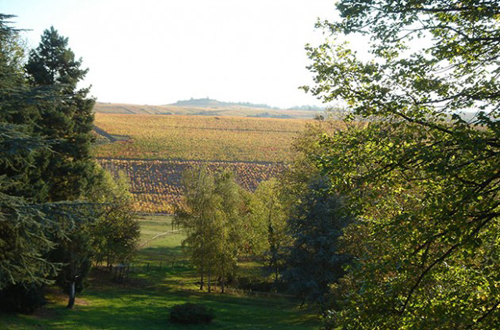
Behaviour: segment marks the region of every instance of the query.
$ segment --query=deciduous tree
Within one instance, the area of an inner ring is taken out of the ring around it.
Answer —
[[[499,210],[500,168],[499,113],[500,87],[498,82],[500,41],[499,8],[497,1],[439,1],[345,0],[338,3],[341,21],[319,23],[335,36],[344,35],[355,37],[360,34],[371,38],[369,48],[374,60],[363,61],[344,44],[332,41],[315,48],[308,46],[308,53],[313,62],[310,68],[315,74],[316,85],[307,89],[325,101],[344,100],[353,117],[371,118],[368,127],[355,127],[322,140],[324,153],[318,158],[318,167],[332,179],[332,190],[346,195],[353,210],[362,220],[346,229],[345,240],[356,261],[344,280],[338,301],[340,307],[331,312],[332,326],[347,329],[370,328],[498,329],[498,301]]]
[[[278,281],[284,264],[284,249],[289,242],[286,225],[286,213],[279,181],[276,178],[261,182],[254,193],[250,205],[251,215],[249,225],[253,228],[249,228],[247,232],[254,234],[250,241],[253,247],[254,252],[264,256],[271,272],[274,276],[275,283]]]
[[[204,288],[206,274],[208,277],[208,286],[210,291],[212,271],[214,267],[212,257],[215,250],[211,239],[215,232],[214,225],[217,209],[217,204],[220,202],[218,197],[214,193],[215,186],[214,179],[208,172],[206,168],[195,168],[195,169],[184,172],[182,180],[184,192],[183,201],[176,213],[176,223],[182,226],[186,231],[187,237],[182,243],[189,253],[191,260],[196,267],[200,275],[200,291]]]
[[[203,289],[206,275],[209,293],[212,287],[211,279],[215,277],[220,279],[223,293],[228,276],[234,274],[238,254],[242,249],[243,238],[241,221],[243,217],[241,213],[244,209],[240,192],[241,188],[237,185],[231,172],[226,172],[210,174],[205,167],[190,169],[183,174],[184,198],[180,208],[176,213],[176,222],[186,230],[187,236],[183,243],[190,255],[192,261],[200,273],[201,277],[200,289]]]
[[[99,167],[100,177],[99,184],[94,184],[89,194],[89,200],[93,202],[101,204],[101,212],[99,217],[90,229],[92,236],[92,244],[94,252],[94,259],[98,262],[106,261],[107,265],[109,266],[115,263],[126,263],[130,261],[137,249],[140,236],[140,229],[139,224],[132,210],[132,196],[129,191],[129,186],[127,179],[123,173],[119,173],[118,178],[114,179],[109,173]]]

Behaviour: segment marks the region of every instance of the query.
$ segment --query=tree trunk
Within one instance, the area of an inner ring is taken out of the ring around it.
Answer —
[[[106,257],[107,267],[108,267],[110,272],[112,272],[112,267],[110,253],[110,249],[109,244],[107,244],[106,249],[107,250],[106,253]]]
[[[204,276],[203,269],[202,267],[201,272],[200,285],[200,289],[198,290],[203,290],[204,286]]]
[[[279,273],[278,264],[277,266],[277,262],[276,260],[275,267],[275,277],[274,282],[277,283],[278,281]]]
[[[222,264],[222,268],[221,285],[221,293],[223,294],[225,291],[225,263]]]
[[[210,294],[211,290],[211,270],[209,267],[208,274],[208,291]]]
[[[69,299],[67,307],[68,309],[72,309],[74,305],[75,301],[75,282],[74,280],[70,283],[69,294]]]

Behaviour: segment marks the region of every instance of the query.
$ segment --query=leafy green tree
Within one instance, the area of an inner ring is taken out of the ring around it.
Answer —
[[[224,293],[226,284],[228,277],[234,275],[236,271],[237,262],[237,258],[242,250],[243,234],[243,229],[242,224],[244,217],[242,213],[245,209],[242,197],[242,189],[236,182],[233,172],[224,171],[215,175],[215,188],[214,192],[219,198],[218,212],[216,214],[215,222],[216,230],[213,239],[216,246],[215,255],[217,259],[217,266],[216,270],[221,284],[221,292]]]
[[[328,42],[316,48],[308,47],[308,53],[313,62],[310,68],[316,75],[314,87],[307,89],[327,102],[337,99],[345,101],[353,117],[370,118],[369,124],[363,127],[355,125],[322,140],[323,153],[318,159],[317,165],[332,181],[332,190],[346,196],[349,205],[361,220],[347,228],[344,235],[347,250],[353,255],[355,261],[337,293],[338,307],[331,311],[331,327],[344,329],[387,328],[493,329],[499,327],[498,307],[499,205],[500,173],[499,108],[500,90],[497,77],[500,72],[498,59],[500,36],[499,18],[500,8],[496,2],[480,1],[441,1],[343,0],[337,6],[341,15],[340,22],[324,22],[319,24],[335,36],[364,34],[370,37],[369,50],[375,60],[363,61],[343,43]],[[466,111],[475,111],[467,118]]]
[[[243,239],[241,222],[243,218],[242,211],[246,209],[242,206],[241,189],[236,183],[232,174],[228,172],[224,172],[213,175],[209,173],[205,166],[186,171],[183,175],[184,195],[184,202],[176,213],[176,223],[180,224],[187,232],[187,238],[182,242],[190,255],[192,263],[197,267],[201,277],[200,289],[204,288],[204,280],[206,274],[208,292],[212,289],[212,278],[219,278],[221,283],[221,289],[223,293],[228,276],[234,274],[238,254],[243,248]]]
[[[293,214],[293,208],[299,201],[305,191],[307,191],[312,179],[320,175],[320,170],[317,165],[317,159],[321,157],[324,149],[320,144],[323,136],[345,129],[350,124],[339,120],[333,120],[329,114],[328,120],[312,123],[307,123],[304,130],[296,137],[292,146],[293,152],[293,158],[291,164],[286,169],[283,175],[279,178],[280,194],[284,209]]]
[[[345,227],[354,220],[344,210],[342,199],[330,192],[331,182],[325,177],[317,177],[312,179],[307,190],[303,192],[300,202],[296,205],[288,221],[288,229],[293,240],[286,262],[286,269],[283,275],[284,280],[290,284],[290,290],[302,299],[303,303],[307,301],[318,303],[324,307],[332,284],[338,281],[344,274],[343,267],[349,262],[349,257],[341,252],[339,241]]]
[[[195,265],[200,275],[200,290],[203,290],[205,283],[205,275],[208,275],[208,286],[210,291],[211,285],[210,281],[214,262],[210,259],[213,254],[214,248],[211,239],[214,232],[213,225],[216,216],[218,200],[218,196],[214,195],[215,184],[213,176],[210,175],[206,168],[194,168],[183,173],[182,182],[184,190],[183,202],[176,211],[176,217],[175,222],[183,227],[186,232],[187,236],[182,243],[187,250],[191,258],[191,262]]]
[[[127,180],[123,173],[120,173],[118,178],[114,179],[110,174],[101,168],[97,168],[102,178],[98,184],[94,185],[89,193],[89,200],[102,205],[101,215],[91,228],[94,256],[95,260],[98,262],[106,261],[107,265],[110,266],[115,263],[125,263],[129,262],[136,251],[140,235],[140,229],[139,224],[132,210],[132,196],[129,191],[129,185]]]
[[[284,263],[283,256],[283,250],[287,245],[289,240],[286,231],[286,213],[284,207],[279,181],[275,178],[270,180],[261,182],[254,193],[250,203],[250,209],[251,215],[249,223],[249,228],[245,228],[245,232],[251,234],[250,241],[253,253],[262,255],[266,258],[269,268],[274,275],[275,283],[279,280],[280,273]]]

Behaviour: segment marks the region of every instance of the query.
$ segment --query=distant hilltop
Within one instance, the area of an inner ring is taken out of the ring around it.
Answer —
[[[310,119],[315,117],[324,113],[325,108],[314,106],[298,106],[287,109],[282,109],[264,104],[258,104],[247,102],[223,102],[208,98],[195,99],[191,98],[190,100],[182,100],[172,104],[164,105],[142,105],[130,104],[97,102],[94,108],[96,113],[123,114],[143,114],[166,115],[193,115],[216,116],[258,117],[265,118],[291,118]]]
[[[175,106],[186,107],[218,108],[252,108],[259,109],[282,110],[295,110],[318,111],[324,111],[326,107],[322,107],[310,105],[294,106],[290,108],[284,109],[277,107],[273,107],[266,104],[258,104],[247,102],[224,102],[213,99],[207,98],[194,99],[177,101],[177,102],[169,105]]]
[[[235,108],[233,107],[242,108],[270,109],[279,110],[279,108],[270,106],[266,104],[256,104],[248,102],[224,102],[213,99],[208,98],[204,98],[196,99],[192,98],[189,100],[182,100],[177,102],[169,105],[175,106],[188,107],[216,108],[227,107]]]

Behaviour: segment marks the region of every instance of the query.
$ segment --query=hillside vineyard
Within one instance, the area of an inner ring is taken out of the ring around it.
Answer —
[[[232,117],[141,115],[103,114],[97,112],[95,124],[99,142],[93,149],[94,156],[101,165],[115,175],[122,171],[129,179],[134,200],[134,210],[139,212],[172,213],[182,194],[180,183],[182,172],[195,165],[206,164],[211,173],[228,169],[235,173],[237,181],[247,190],[253,191],[260,182],[279,175],[285,168],[285,164],[291,160],[291,146],[294,139],[305,126],[307,120]]]

